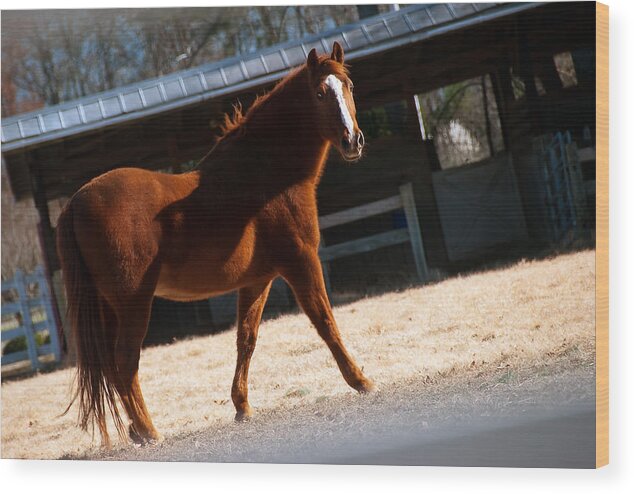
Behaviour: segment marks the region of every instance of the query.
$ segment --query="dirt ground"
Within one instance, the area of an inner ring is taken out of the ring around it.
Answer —
[[[242,427],[233,423],[234,410],[230,400],[230,388],[235,362],[235,331],[146,349],[141,356],[140,380],[155,424],[166,440],[156,448],[156,452],[183,438],[211,430],[245,437],[255,433],[254,426],[273,414],[293,410],[327,410],[331,402],[345,409],[372,400],[390,400],[391,393],[401,388],[405,394],[425,386],[459,401],[460,391],[454,384],[462,379],[475,379],[485,387],[493,379],[510,382],[522,375],[522,383],[545,368],[565,368],[571,382],[591,382],[594,361],[595,251],[585,251],[540,261],[521,262],[511,267],[449,279],[439,283],[369,298],[335,308],[335,315],[348,348],[378,386],[379,392],[369,397],[361,397],[345,385],[331,355],[303,314],[288,315],[263,323],[250,374],[250,400],[260,417]],[[99,439],[75,428],[75,410],[61,417],[70,395],[72,371],[63,370],[2,384],[2,458],[85,458],[137,454],[133,446],[122,444],[107,454],[99,449]],[[521,394],[521,385],[513,392]]]

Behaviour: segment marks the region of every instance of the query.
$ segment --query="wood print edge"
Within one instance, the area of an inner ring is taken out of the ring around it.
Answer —
[[[597,175],[596,186],[596,335],[596,468],[607,465],[609,461],[609,277],[609,213],[608,209],[609,199],[609,132],[608,128],[609,108],[609,6],[596,2],[596,171]]]

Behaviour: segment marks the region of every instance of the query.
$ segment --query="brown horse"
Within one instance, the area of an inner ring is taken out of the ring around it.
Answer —
[[[79,422],[83,429],[96,422],[105,445],[109,444],[105,413],[110,410],[121,438],[127,434],[117,406],[118,397],[130,420],[128,434],[136,443],[159,439],[143,399],[137,373],[140,354],[154,296],[181,301],[199,300],[238,289],[237,362],[231,395],[236,409],[236,420],[246,419],[253,413],[248,401],[247,376],[262,313],[273,279],[281,275],[292,288],[296,299],[330,349],[348,385],[363,393],[374,388],[345,349],[329,304],[318,255],[319,237],[316,191],[331,144],[350,162],[360,158],[364,141],[356,120],[351,81],[343,64],[343,49],[335,42],[330,58],[311,51],[305,64],[281,81],[272,91],[257,100],[244,116],[238,108],[232,118],[226,117],[223,134],[195,171],[176,176],[130,168],[113,170],[89,182],[74,195],[58,220],[57,241],[68,299],[68,319],[74,335],[78,363],[76,392],[72,401],[79,400]]]

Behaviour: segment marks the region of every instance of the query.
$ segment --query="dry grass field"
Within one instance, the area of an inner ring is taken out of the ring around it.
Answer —
[[[438,384],[462,372],[494,368],[525,368],[548,358],[577,355],[584,361],[591,361],[594,354],[595,316],[595,251],[584,251],[541,261],[521,262],[510,267],[446,280],[436,284],[364,299],[336,308],[335,314],[348,348],[379,388],[388,389],[413,378]],[[144,350],[141,359],[140,379],[154,423],[167,439],[210,427],[219,428],[231,424],[235,412],[229,396],[235,361],[235,330],[216,335],[196,338]],[[262,326],[250,373],[250,400],[256,411],[303,404],[315,404],[334,396],[354,393],[343,381],[333,359],[304,314],[294,314],[267,321]],[[98,449],[100,440],[75,428],[75,410],[60,418],[70,395],[72,371],[68,369],[2,384],[2,458],[58,458],[64,455],[82,455]]]

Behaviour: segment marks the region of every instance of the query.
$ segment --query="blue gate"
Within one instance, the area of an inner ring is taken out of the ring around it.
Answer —
[[[32,274],[25,274],[19,269],[11,280],[2,280],[2,326],[1,337],[3,353],[1,360],[3,366],[9,364],[30,359],[32,368],[36,370],[41,368],[43,364],[39,357],[43,356],[52,355],[55,362],[59,362],[61,358],[61,352],[57,325],[53,310],[51,293],[43,267],[39,265]],[[10,341],[22,337],[26,340],[26,350],[20,350],[5,354],[6,348]]]
[[[543,176],[545,184],[546,199],[546,208],[551,228],[551,241],[556,242],[565,242],[570,239],[577,227],[578,220],[575,205],[573,177],[569,161],[567,148],[572,142],[570,132],[557,132],[544,150],[544,159]]]

